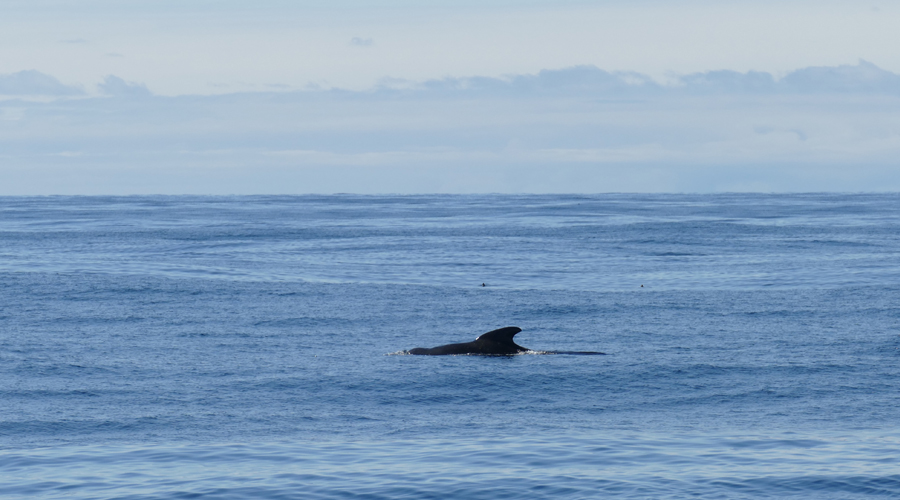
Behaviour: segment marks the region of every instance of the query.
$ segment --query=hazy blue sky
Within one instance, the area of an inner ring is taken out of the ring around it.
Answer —
[[[555,1],[248,1],[5,0],[0,27],[0,194],[406,192],[507,192],[900,190],[900,4],[893,2],[803,1]]]

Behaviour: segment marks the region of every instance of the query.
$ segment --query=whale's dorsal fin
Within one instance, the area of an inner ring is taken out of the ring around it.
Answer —
[[[475,340],[478,341],[484,340],[488,341],[502,343],[513,343],[513,337],[518,333],[522,331],[520,328],[511,326],[494,330],[481,335]]]

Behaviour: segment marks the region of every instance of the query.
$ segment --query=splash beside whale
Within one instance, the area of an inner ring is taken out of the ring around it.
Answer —
[[[562,354],[585,355],[601,355],[606,354],[601,352],[579,351],[533,351],[517,344],[513,341],[513,337],[522,330],[517,327],[510,326],[491,331],[481,335],[473,341],[469,342],[443,345],[431,348],[423,348],[419,347],[411,349],[405,353],[416,355],[501,355],[506,356],[529,352],[537,354]]]

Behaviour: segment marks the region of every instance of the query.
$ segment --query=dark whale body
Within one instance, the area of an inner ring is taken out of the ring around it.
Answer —
[[[460,355],[465,354],[507,356],[525,352],[530,352],[536,354],[596,355],[604,355],[604,352],[584,351],[534,351],[518,345],[513,341],[513,337],[522,330],[517,327],[505,327],[485,333],[472,342],[461,343],[444,345],[432,348],[414,348],[404,353],[416,355]]]
[[[505,327],[485,333],[471,342],[444,345],[431,348],[415,348],[408,351],[409,354],[418,355],[451,355],[468,354],[491,355],[512,355],[530,350],[514,343],[513,337],[522,330],[517,327]]]

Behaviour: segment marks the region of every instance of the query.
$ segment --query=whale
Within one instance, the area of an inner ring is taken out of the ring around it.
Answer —
[[[533,351],[515,343],[513,339],[515,335],[522,331],[520,327],[509,326],[484,333],[471,342],[450,344],[429,348],[416,347],[405,352],[409,354],[414,355],[473,355],[508,356],[528,352],[539,354],[605,355],[601,352],[575,351]]]
[[[517,344],[513,341],[513,337],[522,330],[517,327],[512,326],[498,329],[482,334],[473,341],[469,342],[443,345],[431,348],[423,348],[419,347],[409,350],[408,354],[419,355],[450,355],[469,354],[492,355],[513,355],[530,350]]]

